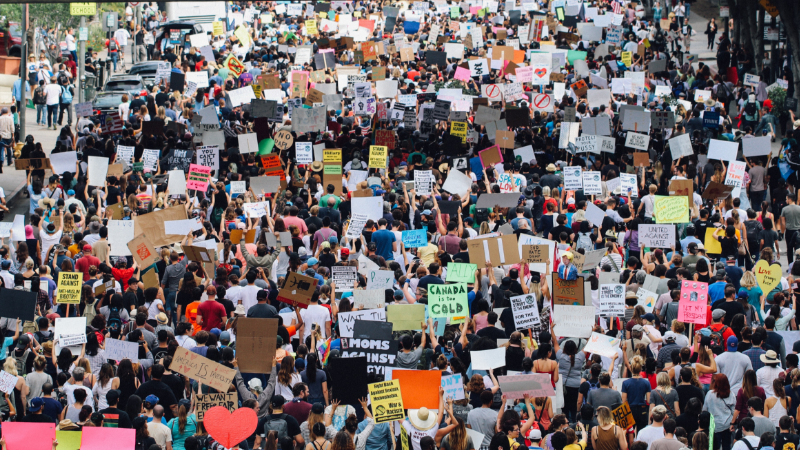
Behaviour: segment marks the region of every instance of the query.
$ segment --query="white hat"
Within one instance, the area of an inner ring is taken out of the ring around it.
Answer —
[[[431,429],[437,422],[437,414],[429,411],[427,407],[423,407],[416,410],[408,410],[408,419],[415,428],[421,431],[425,431]]]

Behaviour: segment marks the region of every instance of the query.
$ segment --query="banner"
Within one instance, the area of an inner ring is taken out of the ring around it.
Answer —
[[[708,303],[708,299],[707,295],[708,287],[707,283],[685,280],[681,283],[681,290],[679,302],[678,320],[685,323],[693,323],[705,326],[707,322]]]
[[[469,315],[469,307],[467,295],[468,289],[465,283],[443,285],[439,284],[429,284],[428,289],[429,309],[428,313],[430,317],[446,317],[450,318],[452,323],[466,319]]]
[[[81,292],[83,284],[83,274],[79,272],[67,272],[63,271],[59,273],[58,280],[58,303],[73,304],[79,304],[80,302]]]

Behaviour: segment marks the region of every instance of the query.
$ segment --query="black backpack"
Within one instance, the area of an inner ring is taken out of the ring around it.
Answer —
[[[724,335],[725,331],[730,327],[724,326],[718,331],[714,331],[709,328],[711,342],[709,346],[714,354],[718,355],[724,352],[725,344]]]
[[[756,220],[745,220],[744,224],[746,231],[748,243],[752,245],[757,243],[759,234],[763,229],[762,224]]]
[[[757,110],[758,110],[757,106],[755,102],[747,102],[745,108],[744,107],[745,114],[749,116],[753,116],[757,114]]]
[[[107,327],[112,338],[119,338],[123,325],[118,307],[110,307],[110,311],[109,318],[107,322]]]

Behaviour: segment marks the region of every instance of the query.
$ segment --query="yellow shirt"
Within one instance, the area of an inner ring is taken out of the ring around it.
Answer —
[[[584,450],[586,447],[587,443],[582,441],[578,441],[576,442],[568,445],[564,447],[564,450]]]
[[[429,242],[427,246],[418,248],[417,253],[423,264],[426,267],[435,262],[435,258],[438,253],[439,249],[435,244]]]

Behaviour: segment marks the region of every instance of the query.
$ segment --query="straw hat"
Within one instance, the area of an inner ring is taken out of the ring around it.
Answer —
[[[408,410],[408,419],[415,428],[421,431],[425,431],[431,429],[437,422],[437,413],[430,412],[427,407],[423,407],[416,410]]]
[[[55,206],[56,202],[54,199],[50,198],[43,198],[38,201],[38,203],[39,207],[44,208],[52,207]]]
[[[311,170],[315,172],[318,172],[323,170],[323,166],[322,162],[318,161],[314,161],[310,166]]]

